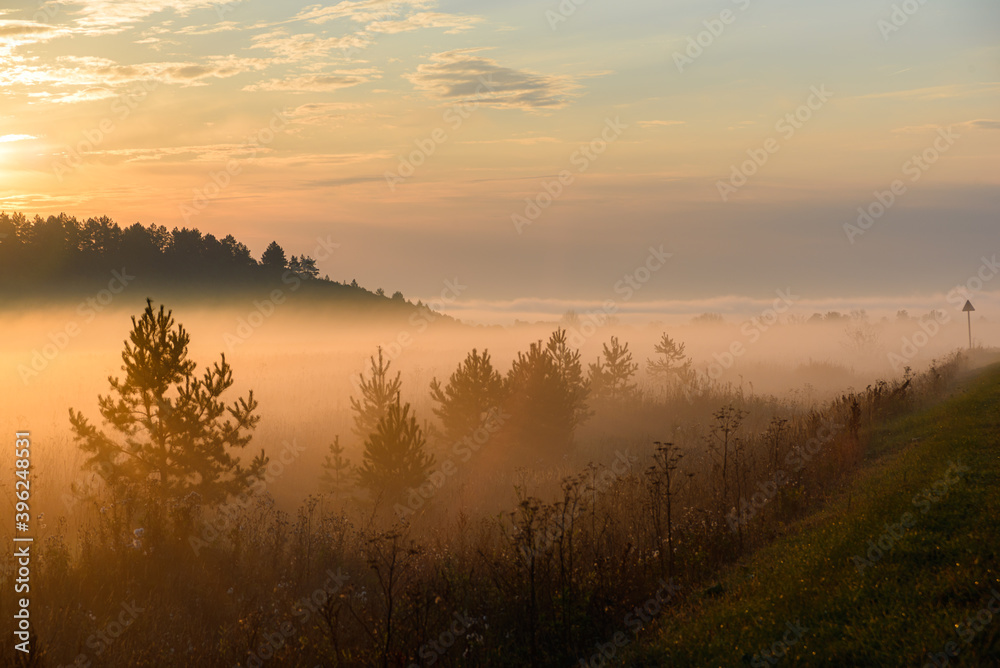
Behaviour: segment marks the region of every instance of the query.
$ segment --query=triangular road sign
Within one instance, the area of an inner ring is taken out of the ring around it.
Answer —
[[[975,309],[971,303],[971,301],[967,300],[963,309],[963,312],[968,312],[975,311]]]

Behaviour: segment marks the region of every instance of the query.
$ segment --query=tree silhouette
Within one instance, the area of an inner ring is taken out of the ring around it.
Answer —
[[[653,359],[647,360],[647,370],[650,375],[669,385],[675,383],[688,383],[692,378],[691,360],[686,356],[684,343],[676,341],[663,332],[660,341],[654,348],[655,352],[660,355],[660,359]]]
[[[344,455],[345,449],[340,444],[338,435],[329,447],[329,453],[325,458],[323,465],[323,473],[320,479],[320,484],[323,491],[331,494],[335,500],[339,500],[348,494],[353,484],[353,476],[351,471],[350,462]]]
[[[623,400],[633,395],[636,390],[636,385],[630,382],[639,367],[638,363],[633,363],[631,353],[628,349],[628,344],[620,345],[617,337],[612,336],[609,344],[603,344],[603,359],[598,357],[597,362],[589,366],[590,382],[593,394],[599,397],[616,401]]]
[[[233,384],[232,372],[224,356],[199,378],[195,374],[196,364],[187,358],[189,337],[183,326],[175,324],[171,311],[154,310],[149,299],[142,318],[132,317],[133,328],[122,354],[124,379],[110,377],[111,394],[99,397],[99,407],[105,426],[117,433],[116,439],[89,423],[82,413],[70,408],[70,419],[76,441],[89,456],[83,466],[99,470],[113,489],[150,482],[160,499],[177,498],[196,491],[207,503],[217,503],[246,489],[267,462],[263,450],[247,470],[230,451],[246,448],[259,419],[252,391],[227,407],[220,398]]]
[[[389,377],[390,362],[384,360],[382,347],[379,345],[377,364],[374,357],[370,358],[371,379],[366,380],[363,374],[359,374],[360,399],[350,398],[351,405],[355,414],[353,432],[363,441],[376,430],[380,421],[387,413],[390,406],[397,402],[401,386],[400,374],[397,372],[394,379]]]
[[[545,347],[555,362],[566,393],[566,399],[571,407],[574,427],[586,420],[590,413],[587,403],[587,399],[590,392],[589,382],[585,379],[582,365],[580,352],[569,347],[566,329],[558,328],[552,334]]]
[[[319,276],[319,271],[316,265],[316,260],[303,254],[300,258],[300,264],[299,275],[308,279],[317,279]]]
[[[283,270],[288,266],[288,262],[284,250],[278,245],[276,241],[272,241],[265,250],[261,258],[261,265],[267,268],[275,270]]]
[[[442,387],[441,383],[435,378],[431,381],[431,396],[440,406],[433,411],[441,420],[446,438],[452,441],[458,441],[468,436],[481,426],[486,414],[492,409],[498,408],[504,399],[505,385],[502,377],[493,367],[487,349],[481,355],[474,349],[452,374],[446,386]]]
[[[222,239],[220,243],[226,250],[233,263],[238,266],[250,267],[258,265],[256,261],[252,256],[248,247],[244,244],[235,239],[232,235],[228,235]]]
[[[163,226],[133,224],[123,229],[108,217],[92,218],[82,221],[67,215],[28,218],[20,213],[8,214],[0,211],[0,288],[38,292],[55,287],[62,288],[71,282],[82,289],[87,283],[107,283],[109,271],[125,268],[129,271],[141,268],[141,280],[148,286],[152,283],[167,283],[171,288],[183,283],[198,285],[208,282],[214,287],[247,284],[255,288],[285,277],[284,270],[290,267],[301,280],[321,282],[316,260],[306,255],[298,255],[289,259],[276,241],[270,243],[258,262],[252,255],[248,247],[231,235],[218,238],[212,234],[204,234],[196,228],[176,228],[169,230]],[[356,281],[351,284],[358,292],[344,297],[368,299]],[[327,275],[322,283],[332,283]]]
[[[365,442],[362,465],[358,472],[359,483],[376,498],[383,497],[391,502],[401,497],[402,493],[423,483],[435,459],[426,453],[426,440],[408,404],[401,406],[397,399],[389,408]]]
[[[524,450],[545,455],[565,453],[571,444],[576,426],[589,415],[586,404],[589,386],[582,376],[579,353],[568,348],[564,330],[557,330],[545,346],[542,341],[531,344],[527,353],[519,353],[507,377],[508,399],[507,406],[511,414],[510,431],[516,445]]]

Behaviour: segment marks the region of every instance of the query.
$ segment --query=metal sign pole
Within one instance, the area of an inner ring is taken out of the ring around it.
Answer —
[[[974,307],[971,303],[971,301],[967,300],[963,309],[967,313],[968,319],[969,346],[970,351],[972,348],[971,323],[971,312],[975,311]]]

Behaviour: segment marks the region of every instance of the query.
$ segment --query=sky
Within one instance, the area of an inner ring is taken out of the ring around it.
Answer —
[[[290,253],[322,256],[318,267],[332,278],[439,301],[450,312],[484,321],[603,309],[646,314],[751,311],[768,305],[784,290],[801,310],[943,308],[956,285],[1000,308],[991,260],[1000,250],[1000,6],[994,0],[890,0],[546,1],[349,0],[324,3],[252,0],[68,0],[61,2],[3,2],[0,12],[0,210],[46,215],[62,212],[235,235],[258,254],[274,239]]]

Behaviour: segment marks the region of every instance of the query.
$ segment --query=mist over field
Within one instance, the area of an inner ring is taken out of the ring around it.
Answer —
[[[1000,4],[996,0],[791,2],[662,0],[499,2],[416,0],[8,0],[0,14],[0,668],[458,668],[1000,665],[1000,270],[997,216],[1000,188]]]
[[[654,347],[664,331],[683,344],[699,378],[716,386],[769,397],[790,413],[803,413],[845,392],[860,390],[880,379],[900,379],[908,366],[916,373],[960,347],[967,334],[963,315],[942,311],[877,318],[858,313],[815,314],[802,312],[780,300],[747,319],[697,316],[673,325],[622,321],[606,314],[569,314],[554,320],[504,326],[465,324],[428,309],[404,318],[365,319],[306,297],[273,304],[264,292],[261,299],[237,299],[240,305],[210,306],[184,296],[166,305],[191,335],[190,358],[203,368],[224,354],[234,370],[233,395],[252,389],[260,404],[261,421],[253,444],[279,453],[295,442],[295,458],[269,488],[289,511],[319,489],[318,470],[334,437],[340,434],[353,461],[360,460],[364,444],[351,433],[351,396],[358,397],[358,380],[379,348],[402,379],[402,401],[411,403],[422,424],[437,425],[428,386],[433,378],[446,379],[472,349],[489,350],[495,367],[504,374],[519,352],[563,327],[585,364],[598,360],[611,335],[627,343],[639,367],[635,379],[640,393],[652,399],[664,398],[665,386],[647,372],[647,361],[655,358]],[[106,305],[83,302],[7,313],[4,364],[18,376],[8,382],[3,426],[10,432],[27,423],[45,446],[40,456],[60,473],[58,489],[81,476],[82,455],[73,443],[66,410],[71,407],[97,417],[97,395],[106,394],[108,375],[120,375],[122,346],[144,302],[133,294],[123,294]],[[612,462],[617,448],[644,453],[654,440],[673,438],[679,428],[695,428],[692,444],[704,433],[707,418],[682,401],[643,421],[609,424],[598,419],[583,423],[576,436],[577,446],[557,472],[546,472],[550,483],[590,462]],[[507,473],[534,462],[497,454],[491,463]],[[996,340],[1000,326],[977,318],[976,340]],[[440,441],[435,448],[446,455],[454,445]],[[498,494],[513,497],[513,487],[491,491]],[[57,515],[67,503],[63,500],[51,509]]]

